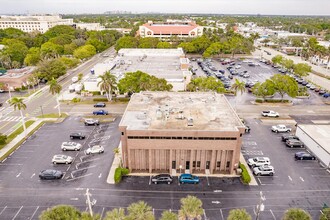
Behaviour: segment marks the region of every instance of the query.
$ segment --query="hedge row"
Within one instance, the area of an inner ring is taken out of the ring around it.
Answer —
[[[247,170],[247,169],[244,164],[240,163],[240,167],[242,171],[242,176],[241,174],[242,182],[245,184],[249,184],[251,182],[251,178]]]
[[[93,101],[104,101],[105,102],[109,100],[106,98],[94,98]]]
[[[285,100],[271,99],[264,99],[266,100],[260,99],[256,99],[255,102],[258,103],[289,103],[289,100]]]
[[[119,167],[117,168],[116,168],[114,176],[114,179],[116,184],[121,182],[122,176],[129,174],[129,170],[125,168]]]

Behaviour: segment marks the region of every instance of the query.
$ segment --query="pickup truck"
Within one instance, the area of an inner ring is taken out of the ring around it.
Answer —
[[[279,113],[271,110],[266,110],[268,111],[262,111],[261,115],[264,117],[279,117]]]
[[[284,125],[274,125],[276,126],[272,126],[272,128],[271,128],[273,132],[279,133],[280,132],[291,132],[291,128],[289,128]]]

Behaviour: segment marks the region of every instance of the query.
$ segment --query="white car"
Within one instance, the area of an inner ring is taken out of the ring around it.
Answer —
[[[291,128],[289,128],[284,125],[279,124],[279,125],[272,126],[272,128],[271,128],[273,132],[279,133],[280,132],[291,132]]]
[[[247,162],[248,165],[254,167],[258,167],[264,165],[270,165],[270,159],[267,157],[257,157],[253,158],[249,158]]]
[[[75,76],[73,77],[72,78],[72,82],[74,83],[78,82],[78,78],[79,77]]]
[[[261,115],[264,117],[279,117],[279,113],[271,110],[265,110],[267,111],[262,111]]]
[[[253,168],[253,173],[258,176],[263,175],[268,175],[273,176],[275,172],[274,171],[274,167],[272,166],[267,165],[263,165],[263,166]]]
[[[63,142],[61,146],[61,149],[64,151],[70,150],[73,151],[71,150],[77,151],[81,149],[82,145],[78,143],[74,142]]]
[[[89,154],[99,154],[104,152],[104,147],[100,145],[95,145],[93,146],[88,148],[85,153],[88,155]]]
[[[52,159],[52,163],[54,164],[58,164],[62,163],[63,164],[69,164],[73,162],[73,158],[69,156],[63,155],[54,155]]]

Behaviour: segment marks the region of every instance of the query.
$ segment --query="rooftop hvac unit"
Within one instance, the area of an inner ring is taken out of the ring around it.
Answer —
[[[193,126],[193,118],[188,118],[187,121],[187,126]]]

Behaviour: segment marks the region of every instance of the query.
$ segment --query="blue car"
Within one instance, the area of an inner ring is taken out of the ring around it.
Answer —
[[[323,97],[326,98],[330,97],[330,93],[325,93],[324,92]]]
[[[93,111],[93,115],[108,115],[108,111],[102,110],[96,110],[98,111]]]
[[[198,184],[199,182],[199,177],[189,174],[181,174],[179,178],[179,179],[180,184],[186,184],[184,183],[194,184]]]

